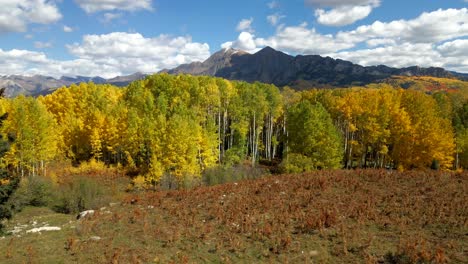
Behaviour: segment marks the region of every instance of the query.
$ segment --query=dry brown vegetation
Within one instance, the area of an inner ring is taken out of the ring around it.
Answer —
[[[272,176],[256,180],[250,180],[209,187],[200,187],[190,190],[151,192],[130,194],[124,198],[120,205],[104,208],[93,215],[77,222],[76,228],[65,233],[55,254],[65,262],[96,263],[186,263],[213,262],[236,263],[240,262],[327,263],[466,263],[468,259],[467,247],[468,207],[467,203],[468,173],[421,171],[400,172],[381,170],[351,170],[347,171],[320,171],[304,174]],[[15,251],[10,249],[22,246],[21,238],[0,241],[0,245],[10,248],[0,258],[0,262],[8,260],[27,261],[32,256],[40,260],[42,251],[37,243]]]

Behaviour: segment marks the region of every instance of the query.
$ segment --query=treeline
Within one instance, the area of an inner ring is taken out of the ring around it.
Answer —
[[[13,142],[10,149],[2,159],[4,165],[15,169],[21,174],[47,174],[47,162],[60,158],[67,158],[76,164],[92,159],[111,164],[118,164],[144,175],[149,182],[155,183],[167,173],[177,178],[198,176],[208,168],[220,165],[230,166],[247,161],[254,165],[263,160],[280,162],[284,170],[293,172],[323,168],[382,167],[407,169],[428,167],[450,169],[468,166],[468,93],[466,89],[429,95],[421,92],[396,89],[384,84],[358,88],[296,92],[288,88],[279,89],[273,85],[230,81],[218,78],[160,74],[150,76],[143,80],[134,82],[125,88],[87,83],[60,88],[52,94],[36,99],[22,96],[12,99],[1,99],[1,114],[9,113],[1,132]]]

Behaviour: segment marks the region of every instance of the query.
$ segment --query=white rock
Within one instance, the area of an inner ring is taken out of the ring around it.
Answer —
[[[81,219],[87,216],[88,215],[92,215],[96,212],[93,210],[86,210],[88,211],[84,211],[80,213],[79,214],[77,217],[77,219]]]
[[[59,227],[47,226],[45,227],[34,228],[25,232],[28,233],[35,233],[43,231],[58,231],[62,229]]]

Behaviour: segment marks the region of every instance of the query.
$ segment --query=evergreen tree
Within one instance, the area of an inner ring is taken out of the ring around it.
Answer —
[[[11,218],[11,210],[7,203],[12,195],[19,185],[19,177],[15,177],[8,171],[3,162],[0,164],[0,232],[2,228],[1,221],[5,218]],[[8,150],[9,150],[10,140],[1,135],[0,136],[0,158],[3,161],[3,157]],[[2,113],[0,117],[0,127],[4,126],[3,125],[3,121],[8,117],[8,113]],[[0,89],[0,97],[3,97],[4,89]],[[5,99],[0,99],[1,100]]]

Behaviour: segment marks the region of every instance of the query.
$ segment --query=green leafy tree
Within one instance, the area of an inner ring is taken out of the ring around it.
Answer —
[[[330,115],[322,105],[318,103],[314,105],[307,101],[302,101],[292,106],[288,111],[287,116],[288,123],[287,126],[288,131],[289,151],[288,155],[294,154],[295,160],[299,160],[304,164],[304,160],[308,160],[310,167],[314,169],[325,168],[337,168],[341,166],[342,156],[341,138],[331,119]],[[288,158],[286,158],[286,164],[288,164]],[[305,156],[302,158],[297,155]]]

